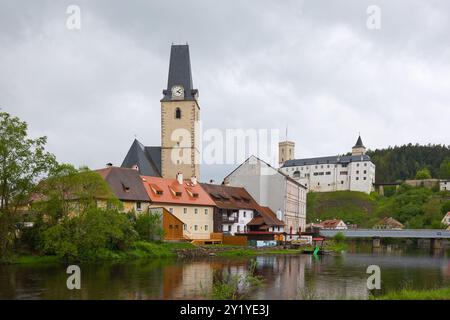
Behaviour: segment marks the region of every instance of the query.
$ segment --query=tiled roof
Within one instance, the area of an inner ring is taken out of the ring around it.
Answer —
[[[322,222],[321,223],[322,227],[325,228],[334,228],[338,226],[338,224],[343,220],[336,219],[332,219],[334,220],[326,220]]]
[[[362,142],[361,136],[358,136],[357,142],[356,143],[354,147],[352,148],[356,148],[363,147],[364,149],[364,146]]]
[[[404,226],[404,225],[395,219],[391,217],[385,217],[376,224],[376,226],[388,226],[392,227],[403,228]]]
[[[141,181],[140,175],[136,170],[127,168],[115,167],[108,167],[103,169],[95,170],[97,172],[103,177],[108,184],[110,188],[119,200],[132,201],[150,201],[146,191]]]
[[[193,185],[190,180],[184,180],[182,185],[175,179],[147,176],[141,176],[141,180],[151,201],[155,203],[167,203],[193,205],[210,206],[215,206],[214,201],[208,196],[207,192],[203,189],[199,183]]]
[[[257,210],[258,205],[248,192],[242,187],[236,187],[220,185],[202,183],[201,185],[215,203],[217,207],[224,209],[252,209]]]
[[[248,224],[249,225],[262,225],[264,224],[268,226],[284,226],[284,223],[277,218],[275,213],[268,207],[263,207],[258,205],[257,211],[260,215],[254,217]]]

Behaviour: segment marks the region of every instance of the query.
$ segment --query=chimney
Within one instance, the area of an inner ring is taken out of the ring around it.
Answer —
[[[176,178],[179,184],[182,185],[183,183],[183,174],[179,172],[179,174],[178,172]]]
[[[111,163],[107,163],[106,165],[107,167],[111,167],[114,165]]]
[[[191,177],[191,182],[194,187],[197,183],[197,179],[195,175]]]

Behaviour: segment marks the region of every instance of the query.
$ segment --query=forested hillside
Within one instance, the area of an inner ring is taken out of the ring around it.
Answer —
[[[361,192],[343,191],[318,193],[312,192],[308,193],[307,200],[307,222],[317,222],[321,220],[334,219],[342,219],[344,222],[357,225],[361,228],[370,228],[380,220],[385,217],[392,217],[403,223],[406,228],[442,228],[441,224],[441,220],[445,213],[450,211],[450,192],[440,192],[424,188],[416,188],[405,185],[403,185],[390,196],[381,196],[375,193],[369,195]]]
[[[391,147],[384,149],[369,150],[367,153],[372,159],[376,166],[376,182],[394,182],[398,180],[414,179],[418,171],[427,168],[432,178],[450,179],[450,146],[438,145],[417,145],[409,144],[407,145]]]

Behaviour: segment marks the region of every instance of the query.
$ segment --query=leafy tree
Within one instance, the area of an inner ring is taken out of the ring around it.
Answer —
[[[447,158],[441,163],[440,168],[440,178],[445,179],[450,179],[450,157],[448,158]]]
[[[427,168],[423,168],[423,169],[417,171],[415,178],[418,180],[420,180],[431,179],[431,175],[429,170]]]
[[[135,222],[135,228],[138,233],[141,240],[152,241],[159,240],[163,239],[164,233],[162,226],[161,216],[156,213],[146,212],[148,213],[143,213],[138,215]]]
[[[56,163],[55,157],[51,154],[45,151],[46,137],[42,137],[35,139],[28,138],[27,128],[27,124],[5,112],[1,112],[0,115],[0,257],[8,254],[15,240],[16,224],[19,220],[20,209],[27,205],[29,193],[33,191],[37,181],[40,177],[45,176],[48,172]]]
[[[122,251],[128,248],[133,241],[138,237],[129,218],[120,211],[113,209],[90,208],[76,216],[71,218],[65,218],[59,223],[47,229],[43,234],[43,250],[45,254],[55,255],[66,260],[90,261],[106,257],[113,254],[114,251]]]
[[[448,201],[444,203],[441,208],[441,213],[443,214],[447,214],[445,213],[450,212],[450,201]]]

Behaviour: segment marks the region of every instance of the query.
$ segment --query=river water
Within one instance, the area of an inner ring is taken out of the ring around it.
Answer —
[[[245,275],[250,265],[251,258],[214,258],[191,260],[164,260],[144,261],[115,264],[89,264],[81,265],[81,290],[68,290],[66,286],[66,265],[54,264],[31,266],[22,265],[0,266],[0,299],[205,299],[219,276],[230,273]],[[359,250],[334,256],[323,256],[316,258],[311,255],[264,255],[255,257],[257,263],[256,274],[264,280],[264,285],[257,288],[251,295],[251,299],[367,299],[369,295],[366,270],[369,265],[378,265],[381,270],[382,290],[374,290],[375,295],[402,288],[424,289],[450,286],[450,252],[431,254],[426,250],[409,250],[387,246],[377,253],[370,250]]]

